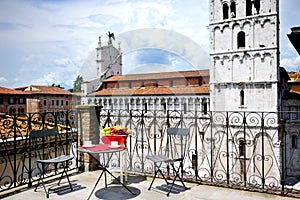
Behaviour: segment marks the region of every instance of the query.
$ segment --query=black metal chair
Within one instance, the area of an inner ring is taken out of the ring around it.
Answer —
[[[156,177],[159,172],[169,187],[167,195],[168,197],[175,184],[176,178],[180,181],[185,190],[190,188],[186,187],[180,175],[181,171],[183,175],[183,161],[185,157],[187,149],[187,145],[189,136],[189,131],[185,128],[167,128],[166,133],[167,131],[167,139],[165,148],[161,152],[160,154],[154,155],[147,155],[146,158],[154,162],[155,174],[149,187],[148,190],[150,190]],[[169,172],[169,165],[172,167],[170,171],[173,171],[173,179],[171,183],[166,179],[166,177],[162,171],[162,168],[165,167],[163,164],[167,166],[167,172]],[[175,165],[175,163],[179,163],[179,165]]]
[[[31,131],[30,135],[32,150],[34,153],[35,161],[37,166],[39,179],[34,191],[36,191],[40,183],[41,182],[46,193],[46,197],[49,198],[49,188],[47,192],[44,179],[48,177],[45,175],[54,172],[56,174],[61,167],[62,169],[61,175],[58,184],[59,186],[64,173],[65,173],[71,190],[73,191],[73,188],[68,176],[67,171],[68,164],[75,156],[66,151],[66,149],[63,144],[62,137],[58,130],[54,128],[55,129],[43,130],[35,130]]]

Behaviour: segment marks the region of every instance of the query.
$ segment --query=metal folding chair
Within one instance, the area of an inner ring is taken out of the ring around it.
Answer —
[[[57,173],[60,167],[62,169],[61,175],[58,184],[59,185],[65,172],[70,187],[73,192],[73,188],[68,176],[67,171],[68,164],[75,156],[71,154],[68,154],[63,144],[64,144],[61,137],[61,134],[59,134],[57,129],[50,129],[48,130],[35,130],[31,131],[30,135],[32,150],[36,159],[35,161],[37,166],[39,179],[34,191],[36,191],[40,183],[41,182],[46,193],[46,197],[49,198],[49,188],[47,192],[44,179],[48,177],[45,175],[53,172]]]
[[[171,192],[177,178],[183,186],[185,190],[190,188],[185,186],[181,176],[180,175],[180,171],[183,175],[183,161],[185,157],[187,149],[187,144],[189,136],[189,131],[185,128],[167,128],[166,133],[167,131],[167,139],[165,148],[160,154],[154,155],[147,155],[146,158],[154,162],[155,174],[149,187],[148,190],[150,190],[156,177],[159,172],[169,187],[167,195],[168,197]],[[173,171],[173,179],[171,183],[167,180],[162,170],[163,163],[167,165],[167,172],[169,172],[169,164],[171,167],[171,171]],[[175,165],[175,163],[179,163],[179,165]]]

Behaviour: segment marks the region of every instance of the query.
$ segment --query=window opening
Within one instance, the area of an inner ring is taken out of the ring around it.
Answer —
[[[240,93],[240,106],[244,106],[245,105],[244,98],[244,90],[241,90]]]
[[[254,6],[256,10],[256,14],[259,14],[260,6],[260,0],[255,0],[254,2]]]
[[[252,14],[252,0],[246,0],[246,16],[251,16]]]
[[[242,31],[238,33],[237,40],[238,40],[237,42],[238,44],[237,43],[238,49],[243,48],[245,48],[245,33]]]
[[[161,105],[163,106],[163,111],[166,112],[167,112],[167,104],[165,102]]]
[[[15,104],[15,98],[12,98],[12,96],[9,100],[9,104]]]
[[[185,103],[187,102],[183,103],[183,112],[186,113],[187,111],[187,103]]]
[[[224,20],[229,18],[228,15],[228,11],[229,9],[227,4],[225,2],[223,5],[223,18]]]
[[[231,18],[235,18],[236,16],[236,3],[234,2],[232,2],[230,6],[230,10]]]

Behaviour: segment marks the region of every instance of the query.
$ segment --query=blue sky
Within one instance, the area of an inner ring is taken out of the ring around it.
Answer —
[[[77,75],[84,71],[92,75],[86,75],[86,79],[90,79],[95,73],[88,66],[94,66],[93,54],[100,34],[105,42],[107,31],[114,32],[117,38],[125,33],[132,32],[139,29],[152,28],[172,31],[178,33],[178,38],[185,37],[184,44],[193,42],[200,47],[195,51],[203,51],[208,53],[209,40],[208,33],[208,0],[119,0],[91,0],[85,1],[77,0],[1,0],[0,6],[0,86],[12,88],[34,84],[39,85],[51,85],[53,83],[62,85],[70,89]],[[290,27],[300,25],[300,0],[281,0],[280,9],[280,35],[281,65],[288,70],[299,71],[300,58],[288,40],[286,34],[290,33]],[[145,51],[124,52],[124,73],[132,72],[134,67],[150,64],[167,67],[173,70],[178,70],[200,68],[205,68],[206,65],[193,66],[183,58],[178,57],[178,52],[181,52],[179,56],[185,53],[188,58],[188,52],[177,47],[176,52],[167,53],[163,50]],[[174,45],[174,42],[170,46]]]

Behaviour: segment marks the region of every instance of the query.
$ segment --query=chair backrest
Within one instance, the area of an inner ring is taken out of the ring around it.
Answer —
[[[166,156],[167,156],[173,159],[184,159],[185,155],[186,155],[187,147],[189,136],[189,130],[185,128],[167,128],[166,133],[167,131],[167,137],[166,152]]]
[[[61,136],[56,128],[52,128],[54,129],[42,130],[32,130],[30,133],[31,145],[32,149],[35,153],[36,159],[49,159],[62,155],[66,155],[66,151],[64,146],[63,145],[64,143]]]

